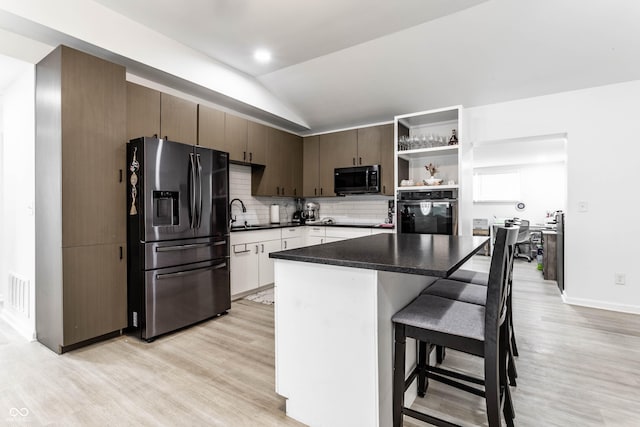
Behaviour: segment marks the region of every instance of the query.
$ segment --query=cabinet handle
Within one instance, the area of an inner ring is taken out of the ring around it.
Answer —
[[[320,191],[320,195],[323,195],[323,189],[321,186]]]
[[[121,169],[119,169],[119,181],[120,183],[123,182],[123,170]]]
[[[246,161],[246,151],[243,151],[243,161]]]
[[[359,157],[359,165],[362,165],[362,159],[363,158]]]
[[[324,243],[324,239],[322,237],[320,243],[323,244]]]
[[[158,134],[156,132],[154,135],[153,133],[153,138],[158,138]]]
[[[261,253],[264,253],[264,244],[261,244]]]
[[[317,188],[314,188],[314,196],[318,195],[317,194]]]
[[[282,194],[280,195],[284,196],[285,194],[285,187],[282,187],[281,190],[282,190]]]
[[[284,249],[287,249],[287,242],[285,239],[284,244]]]
[[[259,252],[259,246],[257,245],[255,245],[255,248],[256,252],[254,253],[258,254]]]
[[[119,248],[119,259],[122,260],[123,258],[123,248],[121,245]]]
[[[249,162],[252,162],[252,152],[250,152],[249,155]]]
[[[351,159],[353,160],[352,161],[353,165],[356,165],[356,161],[355,157]]]
[[[233,253],[236,254],[240,254],[250,252],[250,249],[247,249],[247,244],[244,244],[244,250],[238,251],[236,250],[236,246],[241,246],[239,245],[233,245]]]
[[[297,189],[294,188],[293,195],[296,196],[297,194]]]
[[[279,187],[277,185],[276,189],[277,191],[277,195],[280,195]]]
[[[165,142],[166,141],[168,141],[168,137],[166,134],[164,137]]]

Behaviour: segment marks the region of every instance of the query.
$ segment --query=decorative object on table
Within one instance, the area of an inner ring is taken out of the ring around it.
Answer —
[[[458,144],[458,140],[455,129],[452,130],[452,135],[449,139],[448,145],[456,145]]]
[[[140,166],[139,162],[137,160],[137,148],[134,148],[133,157],[130,167],[131,174],[130,179],[132,200],[130,210],[130,215],[137,215],[136,202],[138,177],[136,173]]]
[[[425,185],[439,185],[441,184],[443,180],[435,177],[435,175],[437,172],[437,168],[434,164],[430,163],[429,164],[424,166],[427,171],[428,175],[429,175],[427,179],[423,181]]]
[[[427,165],[425,165],[425,170],[426,168],[429,177],[434,177],[437,172],[437,168],[434,164],[430,163]]]

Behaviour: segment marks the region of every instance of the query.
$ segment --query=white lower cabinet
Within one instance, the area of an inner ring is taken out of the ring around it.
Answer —
[[[269,253],[281,250],[281,233],[280,229],[233,232],[230,237],[231,244],[230,257],[231,298],[241,296],[254,289],[273,283],[274,275],[273,260],[269,258]]]
[[[230,238],[231,248],[230,252],[231,288],[232,300],[245,295],[256,289],[274,283],[274,260],[268,257],[271,252],[307,246],[332,242],[379,233],[392,233],[393,230],[347,227],[306,226],[307,227],[294,227],[263,230],[232,232]]]
[[[304,227],[292,227],[288,228],[282,228],[282,243],[281,248],[282,250],[293,249],[305,246],[304,233]]]

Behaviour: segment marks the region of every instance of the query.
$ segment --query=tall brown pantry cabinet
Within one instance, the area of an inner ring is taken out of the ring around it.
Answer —
[[[125,71],[123,67],[61,45],[36,65],[36,339],[53,350],[60,353],[109,334],[118,333],[126,326],[126,247],[124,166],[126,133],[126,94]]]

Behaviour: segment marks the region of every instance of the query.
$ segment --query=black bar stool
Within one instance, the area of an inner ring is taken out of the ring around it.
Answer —
[[[446,426],[454,424],[431,415],[418,412],[404,406],[404,393],[414,379],[418,378],[418,394],[424,395],[428,378],[450,385],[485,398],[489,425],[493,427],[501,425],[501,411],[508,425],[512,425],[515,416],[507,380],[507,358],[508,332],[506,326],[506,313],[508,265],[508,253],[506,243],[517,235],[517,229],[500,229],[497,233],[488,281],[486,302],[484,306],[426,294],[422,294],[392,317],[395,328],[395,342],[393,396],[393,426],[400,427],[403,423],[403,414],[436,425]],[[434,345],[439,345],[479,356],[484,358],[484,378],[473,377],[445,369],[429,366],[426,349]],[[420,341],[418,364],[409,377],[405,378],[406,337]],[[458,380],[478,385],[484,385],[483,389],[468,385]]]

